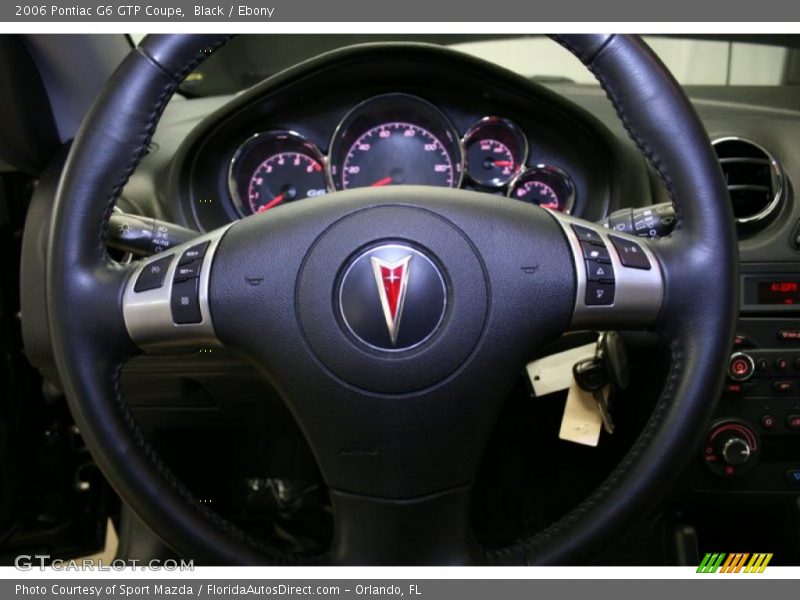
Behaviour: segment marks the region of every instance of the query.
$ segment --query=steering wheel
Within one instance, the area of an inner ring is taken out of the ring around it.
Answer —
[[[639,38],[619,35],[573,35],[556,37],[593,72],[611,99],[626,129],[662,179],[677,209],[676,227],[668,238],[643,240],[532,206],[465,190],[402,186],[352,190],[251,216],[131,266],[111,261],[104,240],[109,216],[123,186],[143,156],[165,106],[184,77],[227,38],[201,35],[148,36],[120,65],[89,112],[73,144],[58,189],[49,247],[47,303],[57,364],[73,415],[97,464],[124,502],[168,545],[181,555],[208,564],[561,564],[589,561],[655,504],[697,448],[718,395],[734,332],[737,303],[737,247],[728,195],[709,139],[686,96],[661,62]],[[262,543],[197,501],[167,468],[141,432],[120,392],[120,370],[127,359],[140,350],[219,343],[253,363],[281,394],[309,442],[331,494],[335,536],[328,552],[312,558],[289,557]],[[670,342],[671,364],[665,387],[647,424],[621,463],[588,499],[544,531],[501,550],[481,549],[469,531],[470,486],[507,392],[532,353],[567,330],[652,329]],[[613,271],[613,281],[598,282],[591,268],[597,261]]]

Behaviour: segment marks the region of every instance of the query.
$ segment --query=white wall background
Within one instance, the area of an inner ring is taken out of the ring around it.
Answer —
[[[780,83],[787,52],[784,48],[751,44],[716,41],[692,40],[645,36],[646,40],[682,84],[723,85],[776,85]],[[453,46],[463,51],[494,62],[528,77],[539,76],[564,77],[578,83],[596,83],[594,76],[570,53],[545,37],[535,37],[463,43]],[[730,54],[730,74],[727,68]]]
[[[676,77],[681,84],[692,85],[780,85],[788,50],[780,47],[719,41],[693,40],[648,36],[643,36]],[[538,76],[563,77],[578,83],[593,84],[597,82],[589,71],[570,53],[545,36],[523,38],[514,38],[455,44],[454,48],[503,66],[527,77]],[[145,34],[130,34],[136,44],[143,38]],[[730,74],[728,63],[730,58]]]

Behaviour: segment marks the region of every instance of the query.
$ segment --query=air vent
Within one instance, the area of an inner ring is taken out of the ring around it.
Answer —
[[[783,193],[783,174],[780,165],[765,149],[751,141],[736,137],[725,137],[712,142],[720,162],[727,184],[731,199],[734,215],[738,224],[743,227],[755,225],[770,216],[779,208]]]

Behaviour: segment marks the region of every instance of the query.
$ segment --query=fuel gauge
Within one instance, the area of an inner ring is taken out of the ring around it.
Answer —
[[[510,185],[508,193],[509,197],[555,211],[570,214],[573,208],[575,199],[575,188],[568,174],[556,166],[540,164],[522,171]]]
[[[528,145],[527,139],[518,126],[510,120],[498,117],[489,116],[482,119],[468,130],[463,139],[467,166],[467,173],[472,180],[479,185],[491,188],[503,187],[517,175],[527,159]]]

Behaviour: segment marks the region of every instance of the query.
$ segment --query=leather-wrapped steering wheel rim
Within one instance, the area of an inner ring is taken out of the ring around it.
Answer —
[[[123,500],[171,549],[202,564],[298,564],[338,562],[329,556],[301,559],[283,554],[257,540],[195,500],[190,491],[177,480],[148,443],[121,395],[119,377],[123,365],[137,350],[128,333],[121,306],[131,269],[109,259],[104,236],[110,213],[127,180],[144,155],[161,114],[183,78],[228,39],[223,35],[149,35],[121,64],[89,112],[73,144],[57,192],[48,251],[47,305],[57,366],[74,417],[98,466]],[[553,36],[592,71],[608,94],[628,132],[663,181],[677,210],[673,234],[652,244],[663,270],[663,302],[650,327],[670,342],[671,364],[665,387],[645,428],[621,463],[589,498],[545,531],[501,550],[481,551],[472,560],[492,564],[579,564],[594,556],[656,503],[677,477],[701,439],[721,388],[723,368],[733,339],[737,306],[737,245],[727,190],[706,133],[684,92],[655,55],[638,37],[618,35]]]

